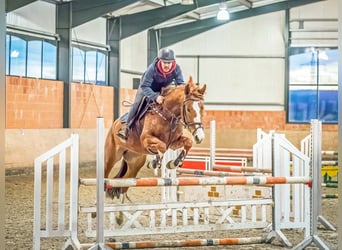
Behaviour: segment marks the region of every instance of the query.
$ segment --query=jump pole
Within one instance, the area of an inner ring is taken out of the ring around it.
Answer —
[[[147,248],[176,247],[193,247],[207,246],[230,245],[238,245],[257,244],[261,244],[265,242],[265,237],[250,237],[248,238],[232,238],[210,239],[203,239],[181,240],[176,240],[154,241],[149,241],[127,242],[108,242],[105,243],[113,249],[143,249]]]
[[[137,178],[115,179],[105,179],[106,188],[115,187],[139,187],[146,186],[144,187],[165,186],[187,186],[210,185],[252,185],[275,184],[307,184],[311,183],[311,178],[306,176],[300,177],[289,177],[285,176],[281,177],[265,176],[229,176],[227,177],[189,177],[167,178]],[[96,185],[98,178],[88,178],[84,179],[80,179],[80,184],[90,186]]]

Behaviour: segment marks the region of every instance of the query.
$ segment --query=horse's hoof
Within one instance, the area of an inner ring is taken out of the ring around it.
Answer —
[[[123,213],[121,212],[119,212],[119,215],[115,217],[116,221],[117,224],[120,225],[122,224],[124,220],[123,215]]]
[[[120,197],[120,188],[116,188],[112,187],[114,188],[108,188],[106,194],[106,196],[112,199],[117,198],[119,199]]]
[[[147,163],[147,168],[151,169],[150,168],[152,167],[152,163],[150,162]]]
[[[166,165],[167,168],[170,169],[175,169],[177,167],[174,163],[174,161],[169,161]]]

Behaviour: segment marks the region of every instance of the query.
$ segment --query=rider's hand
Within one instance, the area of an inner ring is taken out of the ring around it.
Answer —
[[[156,98],[156,102],[159,104],[162,104],[164,100],[164,97],[163,96],[159,96]]]

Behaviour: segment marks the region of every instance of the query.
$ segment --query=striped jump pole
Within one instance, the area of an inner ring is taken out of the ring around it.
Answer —
[[[322,152],[322,156],[328,155],[331,156],[338,156],[338,151],[320,151]]]
[[[271,184],[307,184],[311,183],[311,177],[283,177],[261,176],[233,176],[229,177],[191,177],[167,178],[137,178],[115,179],[105,179],[105,187],[127,187],[168,186],[185,186],[208,185],[248,185]],[[80,184],[90,186],[96,185],[96,180],[97,179],[93,178],[85,179],[80,179]]]
[[[248,238],[233,238],[211,239],[203,239],[181,240],[177,240],[155,241],[150,241],[128,242],[106,242],[106,245],[113,249],[133,249],[154,248],[177,247],[186,247],[207,246],[230,245],[237,245],[254,244],[258,244],[265,243],[266,239],[265,237],[252,237]]]
[[[178,168],[177,171],[177,173],[181,174],[185,174],[201,176],[251,176],[260,175],[263,173],[238,173],[234,172],[216,171],[212,171],[200,170],[184,168]]]
[[[230,166],[215,164],[213,167],[213,169],[223,171],[235,172],[239,173],[244,172],[251,172],[268,173],[272,173],[272,169],[267,169],[252,167],[244,167],[234,166]]]

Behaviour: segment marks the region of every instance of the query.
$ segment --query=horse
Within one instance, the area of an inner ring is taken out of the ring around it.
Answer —
[[[161,94],[164,98],[163,104],[158,104],[154,102],[146,104],[148,107],[142,118],[136,121],[134,128],[130,129],[128,139],[124,140],[117,136],[117,132],[125,125],[121,122],[120,118],[116,119],[113,123],[107,134],[105,142],[105,162],[104,171],[105,178],[109,178],[110,173],[112,169],[117,162],[121,161],[120,171],[113,178],[135,178],[140,170],[146,163],[147,155],[156,155],[156,160],[153,161],[153,167],[160,167],[163,154],[169,149],[180,149],[180,152],[176,159],[167,163],[167,168],[176,168],[182,165],[185,158],[193,144],[193,139],[198,145],[204,140],[205,136],[204,129],[202,125],[202,118],[204,106],[204,96],[206,88],[206,83],[201,88],[198,83],[194,83],[191,76],[186,84],[175,86],[171,85],[161,90]],[[121,194],[127,197],[127,193],[128,187],[111,187],[107,186],[106,189],[107,196],[114,198],[120,198]],[[184,133],[184,127],[192,134],[192,138]]]

